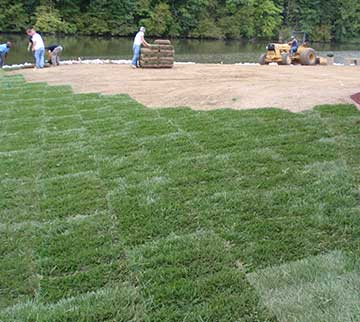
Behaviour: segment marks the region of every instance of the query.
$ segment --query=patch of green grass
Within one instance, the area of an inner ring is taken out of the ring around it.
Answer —
[[[71,143],[67,144],[67,143],[59,144],[54,148],[49,148],[42,154],[43,160],[41,164],[41,177],[48,178],[59,176],[63,176],[83,172],[96,171],[97,168],[92,149],[88,146],[86,146],[86,141],[83,145],[77,141],[76,142],[77,136],[72,137],[75,141],[71,140]],[[73,143],[77,142],[77,144]]]
[[[22,149],[18,150],[18,147],[13,147],[14,150],[7,152],[0,152],[0,172],[2,180],[7,179],[14,179],[33,178],[36,176],[40,162],[39,157],[42,153],[39,148],[34,148]],[[4,147],[8,146],[8,150],[10,147],[4,139]]]
[[[257,305],[258,300],[250,286],[246,280],[244,271],[234,263],[231,250],[232,246],[212,232],[198,232],[191,234],[178,236],[171,234],[165,238],[136,247],[129,251],[128,256],[132,273],[135,279],[140,275],[140,289],[146,298],[150,299],[145,308],[149,315],[149,320],[164,321],[180,321],[185,319],[191,321],[230,321],[237,317],[241,316],[241,321],[271,321],[271,316],[263,312]]]
[[[19,322],[28,321],[45,322],[52,321],[56,322],[71,321],[85,322],[90,321],[142,321],[144,314],[141,299],[137,293],[137,289],[130,285],[125,284],[121,284],[114,287],[100,289],[95,292],[89,292],[80,296],[67,298],[60,301],[55,304],[48,305],[34,301],[28,301],[5,310],[1,313],[1,318],[6,321]]]
[[[91,172],[80,173],[67,175],[41,180],[38,184],[41,196],[39,202],[41,214],[38,214],[39,218],[49,219],[90,214],[107,209],[106,191],[101,180],[96,175]]]
[[[33,231],[32,227],[25,223],[17,226],[12,226],[2,223],[0,227],[0,240],[1,244],[0,253],[0,262],[1,266],[0,275],[1,294],[0,299],[0,308],[9,307],[21,302],[29,300],[35,296],[39,286],[39,280],[36,267],[34,263],[35,259],[35,253],[32,244],[33,237],[32,235]],[[2,320],[1,313],[0,320]]]
[[[117,234],[116,225],[108,212],[100,212],[87,216],[75,216],[65,221],[59,221],[55,224],[46,223],[37,229],[41,232],[41,238],[37,238],[35,247],[38,255],[37,266],[41,277],[38,298],[49,303],[60,300],[64,297],[75,296],[107,286],[112,286],[126,280],[128,274],[123,244]],[[57,256],[61,253],[62,257]]]
[[[0,213],[1,223],[17,223],[29,220],[29,219],[36,218],[39,214],[39,200],[40,196],[34,181],[30,179],[20,180],[22,179],[2,179],[0,187],[0,207],[1,211]]]
[[[274,313],[280,322],[295,321],[300,321],[304,322],[313,321],[325,322],[340,321],[345,322],[358,321],[360,318],[360,305],[359,300],[360,278],[358,267],[354,267],[352,262],[346,255],[339,251],[334,251],[329,254],[311,257],[295,262],[288,263],[280,266],[268,268],[248,274],[248,278],[251,283],[257,290],[265,305],[270,311]]]
[[[21,150],[28,149],[33,149],[38,147],[39,137],[40,136],[36,133],[29,133],[25,136],[20,134],[12,134],[6,135],[6,134],[0,137],[3,143],[0,148],[0,153],[3,152],[8,152]]]
[[[320,106],[311,111],[296,114],[276,109],[266,109],[237,111],[226,109],[204,112],[193,111],[187,108],[165,109],[147,109],[126,95],[73,94],[69,87],[51,87],[43,83],[29,84],[18,76],[0,74],[0,321],[295,321],[349,321],[358,314],[358,305],[354,299],[358,287],[359,267],[355,260],[359,255],[360,237],[360,113],[352,105]]]

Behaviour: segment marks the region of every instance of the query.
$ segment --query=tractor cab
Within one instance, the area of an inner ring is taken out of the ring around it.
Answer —
[[[291,35],[291,36],[295,37],[298,41],[299,42],[299,46],[305,45],[309,42],[309,38],[307,32],[297,31],[293,31]]]

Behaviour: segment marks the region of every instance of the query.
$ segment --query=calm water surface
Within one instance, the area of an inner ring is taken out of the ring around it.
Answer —
[[[257,62],[259,56],[265,49],[267,42],[256,42],[258,43],[236,41],[208,40],[192,40],[180,39],[172,41],[176,51],[175,60],[182,62],[213,63],[228,63]],[[93,59],[97,58],[106,59],[131,59],[132,38],[113,38],[97,37],[75,36],[59,36],[45,35],[44,38],[46,45],[59,44],[65,48],[61,59],[78,59],[79,56],[83,59]],[[26,51],[27,45],[27,39],[26,35],[0,34],[0,44],[9,40],[13,42],[15,47],[11,51],[8,57],[6,64],[15,64],[27,62],[32,62],[32,54]],[[321,55],[325,55],[329,53],[334,53],[336,62],[343,62],[344,57],[360,57],[360,44],[312,44],[312,47]],[[147,39],[151,43],[153,39]]]

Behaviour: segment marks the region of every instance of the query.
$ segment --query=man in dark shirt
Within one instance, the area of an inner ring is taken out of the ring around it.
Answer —
[[[293,36],[291,36],[290,40],[288,44],[289,44],[291,48],[290,49],[290,56],[291,58],[296,51],[297,51],[298,47],[298,43],[297,39]]]
[[[52,45],[45,48],[47,50],[48,56],[48,60],[51,65],[52,63],[52,66],[58,66],[60,61],[60,54],[62,53],[63,49],[63,47],[59,45]]]
[[[27,50],[30,51],[31,51],[32,45],[33,45],[32,36],[29,36],[28,39],[28,45]]]
[[[31,52],[31,51],[33,45],[32,36],[29,36],[28,39],[28,44],[27,51],[30,52]],[[32,55],[33,53],[34,63],[35,61],[35,56],[33,52]]]

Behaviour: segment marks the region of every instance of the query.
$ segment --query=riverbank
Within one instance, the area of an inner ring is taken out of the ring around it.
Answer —
[[[198,63],[222,63],[227,64],[242,63],[246,62],[251,63],[256,63],[268,43],[267,41],[249,42],[233,41],[174,39],[171,41],[175,49],[175,61],[179,61],[183,62],[192,61]],[[64,49],[62,56],[62,60],[78,60],[79,56],[82,60],[91,59],[127,60],[132,58],[132,48],[133,38],[118,38],[96,37],[46,35],[44,38],[46,45],[57,44],[61,44]],[[319,56],[334,55],[336,63],[343,63],[345,58],[350,57],[359,57],[359,46],[354,44],[348,44],[330,43],[326,44],[312,43],[311,45],[316,51]],[[33,61],[32,54],[27,51],[27,37],[24,35],[17,35],[1,34],[0,37],[3,41],[12,41],[15,46],[7,58],[6,64],[10,65]]]
[[[177,65],[172,69],[144,69],[133,70],[127,65],[105,65],[101,64],[87,65],[78,64],[76,65],[64,65],[56,68],[50,68],[35,71],[31,69],[8,72],[12,74],[23,74],[27,81],[34,82],[46,82],[52,85],[59,85],[70,84],[76,93],[86,93],[97,92],[105,94],[128,94],[133,98],[148,107],[189,107],[199,110],[208,110],[220,108],[247,109],[266,107],[275,107],[297,112],[309,109],[317,105],[351,103],[350,96],[360,90],[360,68],[355,66],[274,66],[203,64]]]

